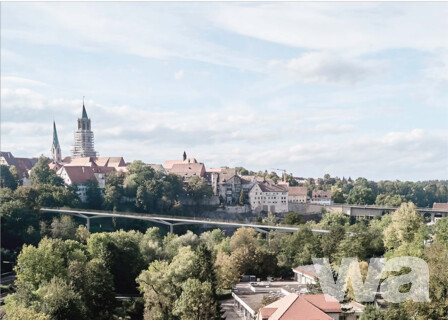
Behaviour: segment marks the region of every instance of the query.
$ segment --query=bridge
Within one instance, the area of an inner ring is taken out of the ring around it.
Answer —
[[[338,204],[329,205],[309,204],[314,207],[309,209],[316,210],[316,207],[319,207],[318,212],[322,208],[331,211],[338,211],[343,213],[349,216],[353,216],[359,218],[369,218],[369,219],[386,214],[390,214],[397,210],[399,207],[384,206],[362,205]],[[416,211],[418,212],[423,216],[431,217],[431,222],[434,223],[438,219],[443,218],[448,216],[448,210],[416,207]]]
[[[122,218],[142,220],[161,224],[169,226],[170,233],[173,233],[174,226],[185,225],[192,225],[196,224],[205,225],[211,225],[233,227],[242,227],[251,228],[259,232],[266,234],[267,240],[269,236],[269,232],[294,232],[298,230],[298,226],[275,226],[252,222],[250,223],[232,221],[187,217],[146,214],[141,213],[121,212],[99,211],[77,210],[72,209],[50,208],[41,208],[40,211],[43,212],[59,214],[66,214],[86,219],[86,227],[90,230],[90,223],[91,219],[104,218]],[[320,230],[316,229],[311,231],[315,233],[328,233],[328,230]]]

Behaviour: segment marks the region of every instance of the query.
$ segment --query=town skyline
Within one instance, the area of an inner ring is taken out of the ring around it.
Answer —
[[[240,166],[256,171],[280,167],[299,176],[321,177],[326,173],[341,177],[364,177],[374,180],[426,180],[447,178],[446,71],[447,44],[442,31],[446,26],[444,19],[427,18],[446,14],[446,4],[339,4],[333,7],[323,3],[305,4],[218,4],[219,10],[210,4],[190,4],[188,9],[182,4],[27,4],[5,3],[2,7],[2,149],[24,157],[50,156],[52,121],[56,121],[63,156],[69,156],[84,94],[96,141],[96,148],[101,156],[123,156],[127,161],[140,160],[151,163],[161,163],[166,159],[180,158],[184,150],[209,167]],[[306,16],[315,16],[322,29],[306,27]],[[237,23],[238,18],[250,20],[253,29]],[[380,13],[388,12],[377,25],[373,12]],[[304,12],[304,16],[287,15],[291,8]],[[265,17],[273,28],[269,29],[260,22]],[[343,16],[333,16],[341,7],[345,9]],[[325,34],[331,24],[334,39]],[[103,39],[89,35],[91,29]],[[122,19],[118,22],[112,18],[119,13]],[[415,41],[415,31],[423,40]],[[419,29],[412,27],[414,21],[418,21]],[[409,27],[393,28],[398,23]],[[365,35],[376,41],[363,40]],[[379,36],[389,29],[385,38]],[[101,21],[91,18],[100,15]]]

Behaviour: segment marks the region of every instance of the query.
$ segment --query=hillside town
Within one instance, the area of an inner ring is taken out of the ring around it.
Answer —
[[[1,6],[0,280],[0,320],[448,320],[448,81],[447,3],[437,2],[189,1],[2,1]]]
[[[325,205],[332,205],[331,191],[319,190],[313,190],[309,193],[305,186],[291,186],[286,180],[286,169],[280,178],[274,179],[266,178],[256,175],[248,175],[242,174],[235,168],[222,167],[218,168],[206,168],[205,164],[192,157],[188,157],[185,150],[180,158],[175,160],[167,160],[160,164],[143,164],[156,171],[165,174],[173,174],[179,176],[182,180],[186,189],[192,176],[204,179],[214,192],[208,203],[215,204],[221,204],[225,206],[248,205],[252,211],[259,212],[284,213],[290,211],[288,204],[301,203],[311,203]],[[88,116],[84,103],[77,123],[78,128],[74,135],[74,142],[71,152],[71,156],[62,157],[62,150],[59,142],[56,123],[53,123],[53,136],[51,148],[51,156],[48,160],[48,166],[62,178],[66,186],[76,186],[78,195],[81,201],[86,201],[86,189],[88,181],[96,181],[103,194],[106,186],[107,175],[113,172],[128,174],[129,163],[122,157],[117,156],[109,157],[99,157],[94,146],[94,132],[92,131],[91,120]],[[29,185],[29,173],[37,162],[37,158],[17,158],[10,152],[1,152],[0,163],[7,166],[15,166],[24,186]],[[298,184],[304,182],[304,178],[292,177]]]

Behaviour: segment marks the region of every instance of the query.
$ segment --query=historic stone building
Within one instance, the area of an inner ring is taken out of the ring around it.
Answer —
[[[91,120],[88,118],[85,107],[84,102],[83,103],[82,117],[78,119],[78,129],[74,135],[74,144],[72,148],[72,158],[87,157],[97,157],[97,153],[94,149],[94,134],[91,130]]]

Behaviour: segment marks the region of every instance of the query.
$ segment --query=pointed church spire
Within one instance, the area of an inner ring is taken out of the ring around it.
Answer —
[[[53,137],[52,152],[53,162],[58,163],[59,163],[62,161],[61,150],[59,143],[58,138],[55,121],[53,121]]]
[[[57,133],[55,121],[53,121],[53,145],[56,149],[57,146],[59,146],[58,136]]]
[[[86,119],[88,118],[85,107],[84,100],[84,95],[83,98],[83,106],[82,115],[82,119]]]

